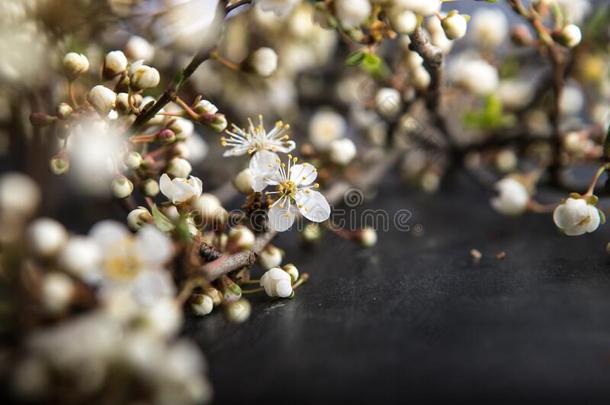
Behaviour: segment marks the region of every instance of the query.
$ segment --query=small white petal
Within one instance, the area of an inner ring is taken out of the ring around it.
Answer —
[[[316,168],[312,165],[308,163],[302,164],[297,164],[291,167],[290,174],[290,180],[297,185],[303,185],[303,186],[312,184],[316,180],[317,176],[317,172]]]
[[[175,188],[173,183],[168,175],[164,173],[161,177],[160,179],[159,186],[161,192],[169,199],[171,199],[175,192]]]
[[[289,206],[286,198],[284,198],[271,207],[268,213],[269,224],[270,228],[278,232],[283,232],[289,229],[293,224],[295,220],[297,214],[297,210],[294,204],[292,204]]]
[[[119,244],[131,234],[124,225],[116,221],[106,220],[97,223],[91,228],[90,233],[91,238],[98,244],[102,250],[110,249]]]
[[[168,237],[152,225],[147,225],[139,231],[136,237],[136,246],[141,256],[141,260],[151,266],[160,266],[167,262],[173,255],[173,246]]]
[[[326,198],[319,192],[312,190],[302,190],[296,193],[295,198],[300,211],[304,217],[314,222],[321,222],[326,220],[329,218],[331,210]]]

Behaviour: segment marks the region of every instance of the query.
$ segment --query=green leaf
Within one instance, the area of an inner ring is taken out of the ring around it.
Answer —
[[[360,65],[365,57],[365,52],[359,50],[352,53],[347,57],[346,61],[346,65],[354,67]]]
[[[160,230],[164,232],[170,232],[174,230],[175,226],[168,217],[167,217],[160,211],[156,205],[153,205],[152,210],[152,214],[154,223],[156,227]]]

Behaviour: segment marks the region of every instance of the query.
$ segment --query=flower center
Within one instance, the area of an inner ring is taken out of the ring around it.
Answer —
[[[282,182],[278,185],[278,189],[279,193],[283,196],[288,196],[292,198],[294,198],[296,194],[297,188],[296,184],[293,182],[289,180]]]
[[[108,278],[120,281],[126,281],[131,280],[141,271],[142,264],[138,256],[125,251],[122,249],[128,249],[133,248],[133,245],[128,247],[122,247],[120,251],[115,254],[109,255],[105,262],[105,268]]]

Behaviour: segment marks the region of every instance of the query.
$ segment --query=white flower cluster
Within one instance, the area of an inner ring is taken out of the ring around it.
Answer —
[[[274,187],[275,191],[269,191],[265,193],[276,197],[268,212],[270,229],[280,232],[288,230],[293,224],[299,212],[306,218],[314,222],[322,222],[328,219],[330,215],[330,207],[324,196],[316,190],[319,184],[313,182],[317,179],[317,170],[310,164],[296,164],[297,159],[288,154],[288,165],[281,161],[277,153],[287,153],[293,150],[296,146],[287,134],[289,127],[281,122],[276,123],[275,127],[270,131],[266,131],[260,116],[260,122],[257,126],[250,121],[249,129],[245,130],[234,126],[232,131],[227,131],[229,138],[222,138],[222,144],[230,149],[225,152],[225,156],[251,155],[247,176],[251,182],[250,187],[239,187],[246,189],[252,188],[253,192],[262,192],[268,187]]]

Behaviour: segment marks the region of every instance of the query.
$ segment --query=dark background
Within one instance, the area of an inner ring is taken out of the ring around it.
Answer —
[[[207,355],[216,403],[253,402],[325,403],[343,400],[351,402],[547,402],[606,403],[610,393],[610,268],[605,248],[609,238],[603,225],[596,233],[580,237],[564,237],[556,231],[550,215],[530,215],[509,219],[493,212],[484,193],[467,179],[459,176],[445,190],[434,196],[408,190],[392,177],[386,180],[377,198],[361,207],[383,208],[391,215],[403,208],[412,211],[410,232],[393,230],[380,234],[378,246],[367,250],[328,234],[315,250],[302,250],[294,233],[283,234],[277,244],[287,250],[287,259],[312,276],[292,300],[270,301],[265,297],[253,299],[252,317],[243,325],[228,325],[220,314],[188,321],[186,334],[198,340]],[[475,265],[469,253],[474,247],[484,253],[481,262]],[[495,257],[500,251],[507,252],[504,261]]]

